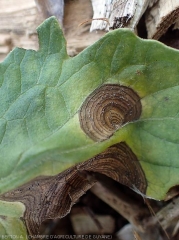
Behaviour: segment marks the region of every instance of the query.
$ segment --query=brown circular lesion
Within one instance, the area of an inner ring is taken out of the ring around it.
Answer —
[[[79,118],[81,127],[88,136],[95,141],[103,141],[107,139],[114,134],[114,132],[128,122],[132,122],[136,120],[140,117],[142,109],[142,104],[141,106],[140,98],[136,92],[132,89],[128,87],[117,84],[105,84],[98,88],[89,95],[84,102],[81,107],[79,113]]]

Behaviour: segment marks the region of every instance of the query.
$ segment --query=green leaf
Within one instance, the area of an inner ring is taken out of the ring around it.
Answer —
[[[14,239],[12,238],[21,239],[26,239],[27,234],[26,229],[23,223],[23,222],[18,218],[23,217],[25,209],[24,205],[22,203],[16,202],[9,202],[1,201],[0,204],[0,239]]]
[[[138,159],[145,174],[147,185],[146,196],[157,199],[165,198],[167,191],[173,186],[179,184],[178,171],[179,165],[178,156],[179,158],[178,135],[179,127],[178,120],[179,106],[178,102],[179,98],[179,52],[169,48],[158,42],[149,40],[143,40],[137,37],[130,31],[126,29],[117,30],[107,34],[97,42],[75,57],[69,58],[66,52],[66,43],[56,19],[52,17],[46,20],[38,29],[40,47],[38,51],[26,50],[17,48],[11,52],[0,66],[0,144],[0,193],[2,194],[10,190],[14,189],[38,176],[45,175],[55,175],[73,165],[91,158],[116,143],[125,142]],[[140,118],[127,122],[112,135],[101,141],[96,141],[85,133],[80,122],[79,114],[84,103],[88,97],[103,86],[111,86],[111,84],[119,84],[133,90],[141,98],[142,110]]]
[[[139,160],[147,181],[146,196],[158,199],[163,199],[170,188],[179,183],[178,174],[179,165],[178,160],[179,152],[178,144],[179,140],[178,133],[178,117],[179,109],[178,105],[179,91],[178,81],[179,77],[179,52],[169,48],[155,41],[148,41],[137,38],[133,33],[126,29],[114,31],[106,36],[74,58],[67,57],[65,42],[63,35],[55,18],[49,18],[38,29],[40,48],[37,52],[30,50],[14,49],[0,66],[0,95],[1,99],[0,112],[0,194],[14,189],[40,175],[54,175],[77,163],[91,158],[116,143],[125,142]],[[126,123],[110,137],[102,141],[96,141],[86,134],[80,123],[79,114],[83,105],[88,97],[103,86],[111,86],[118,84],[132,89],[141,98],[142,110],[140,118]],[[21,235],[25,240],[26,230],[20,219],[24,213],[24,205],[20,203],[0,201],[0,234],[5,235]],[[137,192],[136,186],[132,186]]]

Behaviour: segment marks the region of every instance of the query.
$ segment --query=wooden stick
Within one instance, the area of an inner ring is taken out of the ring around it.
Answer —
[[[126,27],[131,29],[134,30],[137,24],[147,7],[150,2],[150,0],[101,0],[90,0],[92,1],[93,11],[94,13],[93,18],[100,18],[109,19],[109,21],[110,25],[109,25],[105,22],[103,20],[92,22],[91,28],[90,31],[97,30],[102,30],[109,31],[109,29],[113,29]]]
[[[167,31],[169,27],[177,21],[179,14],[179,1],[177,0],[157,0],[159,1],[155,4],[153,6],[150,10],[146,16],[146,25],[148,33],[148,38],[158,39]]]
[[[105,184],[101,182],[97,182],[91,189],[92,193],[102,200],[114,209],[119,213],[126,219],[135,226],[135,228],[139,230],[140,232],[144,232],[145,231],[141,221],[139,219],[143,216],[149,215],[149,213],[148,209],[142,206],[137,202],[134,200],[130,198],[112,185],[108,180]]]

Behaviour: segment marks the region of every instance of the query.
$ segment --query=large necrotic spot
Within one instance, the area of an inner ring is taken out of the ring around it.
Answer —
[[[129,187],[141,194],[146,194],[147,182],[145,175],[137,158],[137,157],[129,146],[124,142],[120,142],[108,148],[103,152],[84,162],[76,165],[54,176],[41,176],[30,181],[31,182],[26,183],[18,188],[0,195],[0,199],[4,201],[15,202],[21,202],[26,206],[26,210],[22,218],[25,222],[29,235],[33,236],[39,234],[39,227],[44,220],[52,218],[60,218],[68,214],[72,206],[87,190],[91,188],[96,181],[93,175],[89,174],[89,172],[105,174],[107,176]]]
[[[142,106],[141,105],[140,98],[136,92],[130,88],[125,86],[122,86],[118,84],[106,84],[97,89],[90,94],[86,99],[80,109],[79,114],[79,118],[81,127],[88,136],[95,141],[101,141],[105,140],[111,136],[112,136],[114,132],[125,124],[136,120],[140,117],[141,113]]]
[[[108,148],[106,150],[87,161],[83,162],[78,165],[78,169],[88,171],[96,172],[104,174],[118,182],[131,188],[139,193],[144,194],[146,193],[147,183],[147,181],[144,173],[139,161],[137,157],[129,146],[124,142],[120,142],[120,143],[115,144]]]

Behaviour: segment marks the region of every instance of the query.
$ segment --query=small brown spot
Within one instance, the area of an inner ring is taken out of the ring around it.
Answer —
[[[8,219],[7,218],[7,216],[0,215],[0,218],[4,220]]]
[[[143,73],[139,70],[137,70],[136,73],[137,75],[141,75]]]
[[[170,99],[168,97],[164,97],[164,100],[167,101]]]
[[[97,89],[90,94],[86,99],[80,109],[79,114],[80,125],[83,130],[89,137],[95,141],[103,141],[107,139],[114,134],[114,132],[125,124],[136,120],[140,117],[142,109],[140,98],[131,88],[119,85],[120,84],[106,84]]]

